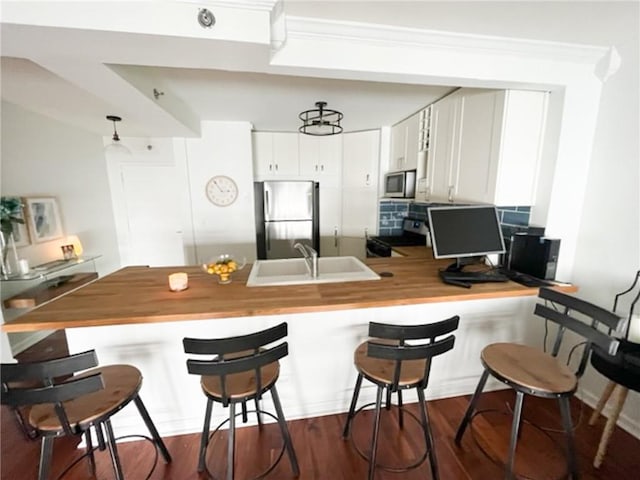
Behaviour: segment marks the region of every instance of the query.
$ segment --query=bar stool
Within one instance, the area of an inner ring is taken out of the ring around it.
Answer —
[[[350,407],[343,433],[343,438],[348,438],[354,417],[365,408],[373,404],[364,405],[356,411],[356,406],[363,378],[375,384],[377,389],[370,459],[356,448],[359,454],[369,461],[368,480],[373,480],[376,466],[386,470],[401,471],[397,469],[390,469],[376,463],[376,459],[383,391],[387,392],[387,407],[389,407],[392,393],[398,393],[399,425],[403,429],[402,390],[415,388],[418,395],[422,428],[426,444],[425,453],[418,461],[402,470],[405,471],[419,466],[429,456],[432,478],[436,480],[439,478],[437,463],[424,393],[427,386],[433,357],[453,349],[455,338],[453,334],[439,340],[438,337],[449,334],[458,328],[459,317],[455,316],[448,319],[426,325],[394,325],[370,322],[368,332],[371,339],[359,345],[354,353],[354,362],[358,374]],[[420,342],[408,344],[407,340]]]
[[[261,414],[265,414],[277,420],[284,440],[280,453],[274,461],[258,478],[264,477],[277,465],[286,449],[295,477],[299,476],[299,467],[275,384],[279,375],[279,360],[288,354],[288,344],[284,342],[267,350],[266,346],[287,336],[287,324],[283,323],[277,326],[248,335],[215,339],[183,338],[184,353],[204,355],[215,355],[213,360],[203,360],[187,359],[187,368],[189,373],[201,376],[201,387],[207,399],[204,423],[199,450],[198,472],[208,471],[205,462],[206,452],[210,439],[209,433],[213,401],[218,402],[229,409],[228,419],[221,423],[211,435],[215,435],[225,423],[229,422],[227,469],[227,480],[234,480],[236,404],[241,404],[243,421],[247,421],[247,401],[254,400],[259,423],[261,426]],[[270,391],[276,411],[276,416],[261,409],[259,403],[263,394]]]
[[[518,439],[524,395],[558,399],[567,445],[568,468],[571,478],[578,478],[579,473],[576,461],[573,440],[573,431],[569,400],[577,388],[579,379],[585,371],[592,346],[596,345],[605,351],[615,353],[620,342],[597,329],[600,324],[616,331],[623,323],[621,318],[614,313],[572,296],[552,289],[542,288],[539,292],[539,298],[552,304],[554,308],[538,303],[535,308],[534,314],[559,325],[551,353],[533,347],[512,343],[497,343],[486,346],[481,353],[481,361],[484,367],[484,371],[456,433],[455,442],[459,447],[468,424],[475,413],[475,408],[489,375],[514,389],[516,393],[516,401],[513,416],[510,443],[505,478],[509,480],[514,478],[515,453]],[[586,340],[576,372],[557,358],[567,329]]]
[[[640,298],[640,271],[638,271],[632,284],[628,289],[619,293],[615,296],[612,311],[616,312],[621,298],[629,294],[634,296],[629,305],[626,330],[624,337],[620,339],[620,345],[615,355],[610,355],[595,346],[591,359],[592,366],[601,374],[606,377],[609,381],[589,421],[589,425],[594,425],[613,392],[617,391],[616,401],[605,425],[593,464],[595,468],[599,468],[604,460],[610,439],[620,414],[624,406],[629,390],[640,392],[640,343],[629,341],[631,322],[633,317],[634,309]]]
[[[99,364],[94,350],[52,360],[24,363],[9,363],[0,365],[0,375],[2,383],[2,404],[10,406],[16,414],[22,428],[30,439],[41,437],[41,452],[38,479],[44,480],[48,478],[53,448],[54,438],[61,436],[85,436],[90,472],[95,477],[96,470],[92,444],[91,429],[95,432],[98,442],[98,449],[104,451],[108,446],[116,480],[124,479],[110,418],[133,400],[151,435],[155,448],[160,451],[166,463],[171,462],[171,457],[156,429],[138,393],[142,384],[142,375],[138,369],[129,365],[113,365],[95,368]],[[78,375],[72,374],[91,368]]]

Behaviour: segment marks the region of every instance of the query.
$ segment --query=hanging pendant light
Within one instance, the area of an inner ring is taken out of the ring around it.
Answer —
[[[126,155],[130,155],[131,151],[127,147],[122,144],[116,128],[116,122],[122,121],[121,117],[114,115],[107,115],[106,119],[113,122],[113,126],[114,132],[112,138],[112,142],[105,147],[105,151],[114,154]]]
[[[299,128],[299,132],[309,135],[322,136],[332,135],[341,133],[343,129],[340,125],[343,115],[341,112],[325,108],[327,103],[323,101],[315,102],[317,109],[309,110],[303,112],[299,114],[299,118],[303,121],[303,125]]]

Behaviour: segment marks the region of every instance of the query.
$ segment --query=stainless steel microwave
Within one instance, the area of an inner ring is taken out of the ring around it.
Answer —
[[[384,196],[391,198],[415,198],[416,176],[416,170],[410,170],[408,171],[390,172],[385,175],[384,186]]]

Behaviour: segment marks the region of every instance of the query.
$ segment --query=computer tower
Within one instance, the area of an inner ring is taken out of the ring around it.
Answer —
[[[509,269],[519,272],[528,274],[541,279],[550,280],[555,280],[560,244],[560,239],[551,239],[540,235],[521,233],[512,235],[509,259]]]

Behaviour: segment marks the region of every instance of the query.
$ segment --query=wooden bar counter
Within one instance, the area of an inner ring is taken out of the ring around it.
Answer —
[[[423,247],[404,247],[401,253],[408,256],[369,259],[365,262],[378,274],[392,274],[373,281],[266,287],[246,287],[246,281],[252,265],[234,273],[232,284],[218,285],[216,277],[205,274],[199,267],[167,267],[153,268],[138,266],[123,268],[57,300],[51,302],[3,325],[4,332],[16,332],[162,322],[330,311],[364,308],[536,295],[538,288],[528,288],[512,282],[475,284],[469,289],[442,284],[436,270],[446,267],[451,261],[437,261],[430,257],[430,251]],[[168,287],[168,275],[179,271],[187,272],[189,277],[189,289],[173,293]]]

